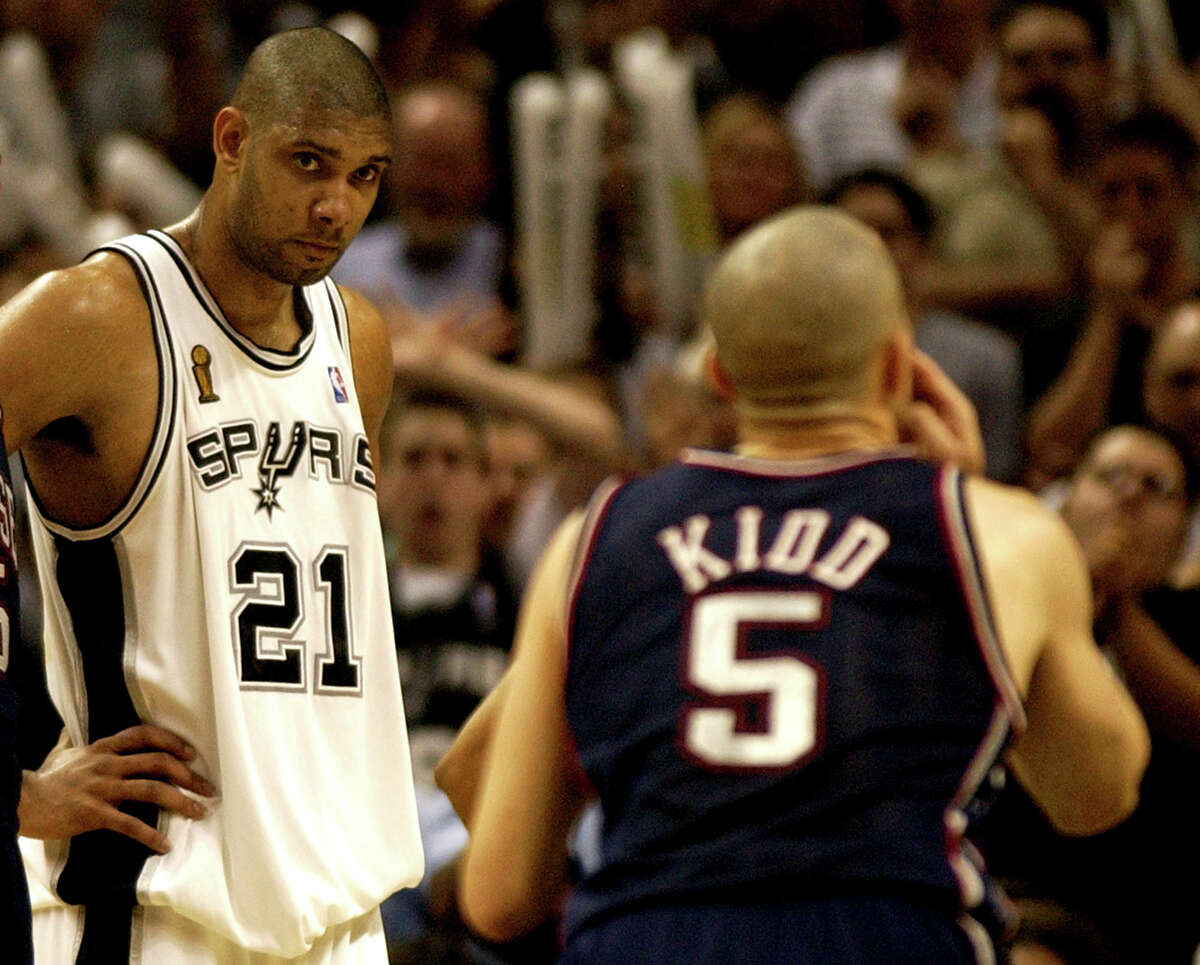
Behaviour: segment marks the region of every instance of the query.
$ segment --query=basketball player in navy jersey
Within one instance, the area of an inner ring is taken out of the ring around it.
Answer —
[[[170,962],[174,965],[386,963],[379,901],[421,877],[422,864],[371,461],[393,378],[387,327],[370,303],[325,278],[366,218],[393,149],[386,88],[362,51],[332,31],[311,27],[271,36],[253,52],[232,101],[213,121],[213,182],[193,215],[172,227],[116,240],[81,264],[40,278],[0,309],[0,394],[7,448],[22,452],[31,495],[31,522],[46,616],[47,677],[65,732],[43,767],[24,776],[20,827],[23,840],[38,960],[50,962]]]
[[[1005,914],[965,834],[1001,778],[1000,754],[1058,826],[1073,833],[1095,832],[1120,820],[1134,805],[1149,747],[1144,722],[1091,639],[1089,585],[1080,553],[1061,521],[1025,494],[901,447],[902,431],[933,452],[978,453],[978,431],[929,361],[915,353],[899,279],[878,237],[842,212],[810,206],[784,213],[743,236],[720,261],[707,288],[704,315],[716,338],[715,371],[735,395],[741,439],[734,455],[688,451],[677,464],[649,478],[601,487],[586,516],[564,523],[543,557],[524,608],[513,663],[497,699],[462,734],[439,776],[471,820],[459,894],[466,920],[487,938],[508,938],[557,912],[568,889],[567,835],[584,802],[597,797],[604,817],[599,863],[570,888],[566,902],[564,963],[611,963],[979,963],[993,961]],[[471,767],[482,734],[491,740],[477,794]]]

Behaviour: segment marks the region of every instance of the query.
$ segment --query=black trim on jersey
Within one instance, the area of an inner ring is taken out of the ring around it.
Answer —
[[[271,371],[285,372],[297,367],[306,360],[316,343],[315,332],[311,312],[305,302],[303,314],[297,310],[297,320],[302,330],[301,338],[293,349],[287,350],[268,349],[258,345],[237,330],[224,316],[216,300],[174,240],[160,230],[151,230],[144,234],[162,246],[172,259],[201,307],[235,347],[255,363]],[[298,286],[293,288],[294,307],[304,298]]]
[[[141,723],[125,680],[124,667],[126,629],[123,584],[117,552],[112,539],[76,541],[56,536],[55,580],[70,616],[84,677],[88,713],[86,738],[89,743]],[[111,830],[96,830],[72,837],[68,857],[56,885],[59,896],[68,903],[90,905],[96,902],[131,907],[136,903],[136,880],[152,850],[128,837]],[[159,807],[145,802],[124,802],[119,808],[153,827],[157,826]]]
[[[350,348],[348,330],[348,312],[341,294],[336,285],[330,280],[326,278],[327,293],[331,307],[334,324],[339,343],[349,358]],[[345,330],[343,330],[343,320],[347,321]]]
[[[116,518],[126,515],[120,525],[103,535],[115,535],[135,516],[152,491],[165,463],[175,429],[176,415],[174,356],[171,334],[152,272],[139,252],[115,244],[102,247],[92,254],[107,251],[121,255],[130,262],[149,310],[151,327],[158,366],[158,410],[151,440],[130,492],[107,517],[95,524],[83,526],[65,523],[48,513],[32,481],[22,452],[22,468],[31,498],[40,516],[49,526],[71,533],[86,533],[105,531]],[[165,367],[170,366],[173,374],[169,387]],[[147,472],[150,461],[155,459],[156,446],[159,451],[152,469]],[[137,496],[136,503],[130,503]]]
[[[118,902],[98,901],[85,908],[83,933],[74,965],[107,965],[129,961],[132,942],[132,922],[135,909],[132,904]]]

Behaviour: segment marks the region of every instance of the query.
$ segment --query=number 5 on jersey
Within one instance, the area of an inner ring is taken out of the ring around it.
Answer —
[[[748,632],[758,629],[805,631],[826,624],[826,595],[813,591],[730,591],[698,597],[692,605],[684,663],[686,682],[698,697],[683,713],[681,722],[683,750],[698,764],[709,769],[743,771],[781,770],[796,766],[819,747],[824,692],[820,668],[794,653],[753,654],[746,647]],[[756,727],[747,724],[751,704],[761,710]]]
[[[232,613],[232,634],[242,690],[306,691],[306,643],[297,637],[306,619],[303,568],[288,544],[243,543],[229,562],[230,591],[241,598]],[[354,695],[361,694],[361,659],[354,655],[349,606],[349,548],[325,546],[312,564],[312,581],[323,599],[325,649],[315,657],[312,678],[314,691],[319,694]]]

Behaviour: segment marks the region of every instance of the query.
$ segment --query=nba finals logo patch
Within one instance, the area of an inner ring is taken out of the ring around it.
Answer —
[[[346,403],[348,400],[348,395],[344,381],[339,369],[335,366],[329,366],[328,373],[336,403]]]

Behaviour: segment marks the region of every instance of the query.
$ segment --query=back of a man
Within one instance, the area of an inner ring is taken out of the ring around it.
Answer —
[[[1023,713],[978,594],[980,574],[967,538],[959,476],[899,450],[786,464],[689,451],[679,466],[617,490],[596,518],[570,615],[566,713],[585,769],[606,814],[602,869],[572,893],[567,927],[585,929],[579,961],[590,941],[609,941],[602,919],[620,910],[626,936],[632,919],[650,926],[662,911],[639,917],[635,905],[652,898],[669,908],[709,901],[788,903],[800,896],[827,898],[854,935],[859,955],[884,955],[897,938],[877,903],[851,897],[865,891],[945,912],[944,927],[909,936],[912,961],[950,961],[965,937],[953,920],[965,907],[985,917],[983,878],[961,847],[976,793],[1002,748],[1010,721],[1023,722]],[[828,932],[810,928],[814,948],[829,943]],[[714,936],[732,923],[717,912]]]

